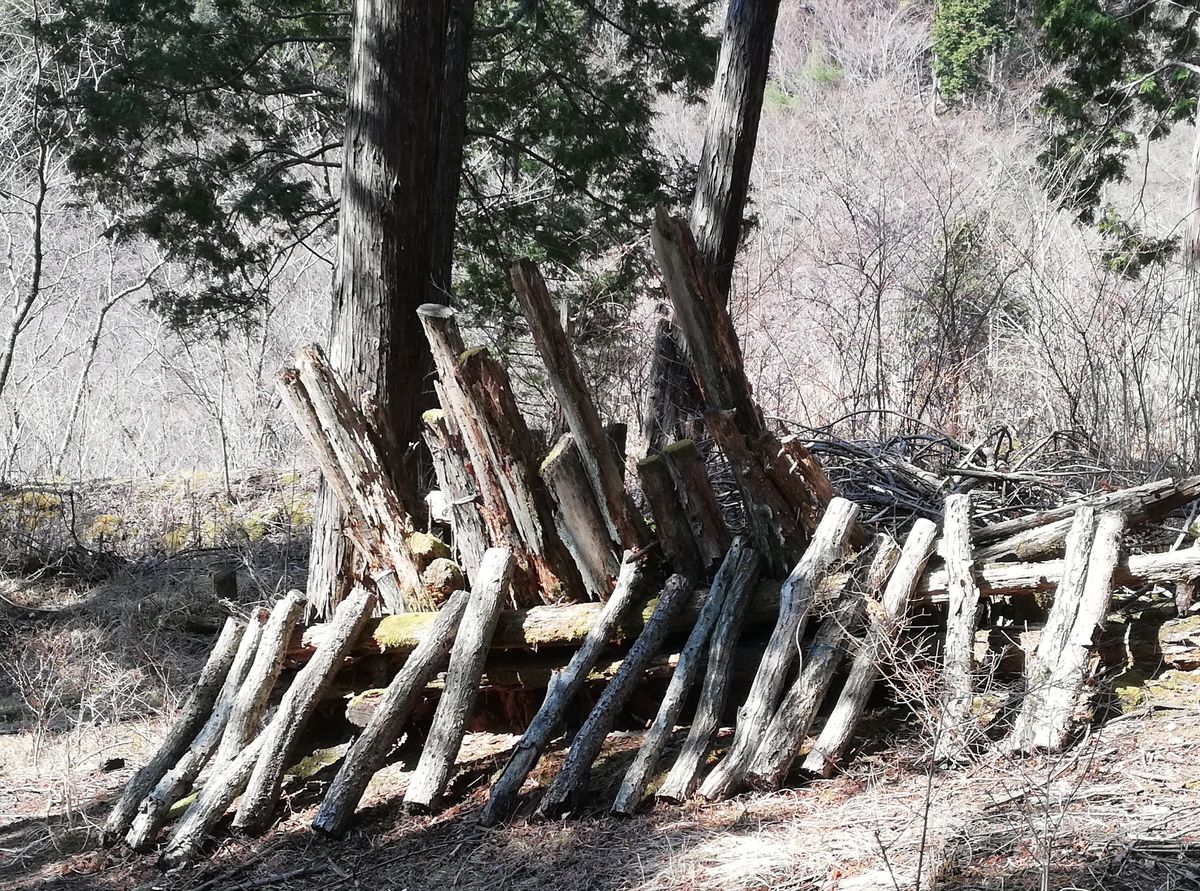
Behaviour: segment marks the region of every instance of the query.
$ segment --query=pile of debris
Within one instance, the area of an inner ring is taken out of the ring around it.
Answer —
[[[607,434],[537,267],[518,263],[512,278],[568,430],[545,457],[537,452],[503,365],[482,348],[467,349],[447,307],[427,305],[419,313],[436,360],[441,410],[427,414],[427,436],[453,532],[447,545],[415,530],[380,457],[371,423],[313,346],[280,375],[280,389],[348,517],[346,533],[369,569],[369,583],[341,602],[331,623],[298,628],[304,600],[298,591],[244,621],[228,619],[182,715],[152,760],[135,775],[106,823],[106,836],[145,850],[180,809],[161,856],[164,867],[192,860],[236,799],[235,828],[251,833],[267,828],[305,725],[332,688],[370,661],[388,681],[357,706],[361,733],[348,749],[313,821],[317,830],[344,832],[370,780],[427,699],[437,703],[404,803],[415,812],[434,811],[442,799],[482,688],[534,690],[539,704],[491,790],[480,820],[494,825],[516,812],[526,780],[586,688],[599,688],[552,783],[536,797],[534,816],[560,816],[586,796],[591,767],[626,705],[649,676],[667,681],[655,694],[656,712],[611,808],[627,815],[646,803],[651,785],[657,799],[724,798],[747,788],[777,788],[794,775],[831,776],[848,758],[871,694],[914,612],[936,613],[941,645],[937,758],[955,762],[979,743],[977,644],[997,629],[981,628],[982,603],[1021,598],[1045,619],[1035,641],[1010,621],[1006,647],[1022,649],[1023,692],[1004,744],[1015,751],[1059,750],[1068,745],[1096,658],[1121,663],[1139,645],[1160,662],[1200,663],[1200,636],[1189,621],[1160,621],[1148,635],[1096,636],[1118,588],[1170,587],[1184,604],[1200,577],[1200,548],[1128,554],[1128,533],[1200,498],[1200,478],[1157,481],[1028,512],[1008,503],[973,510],[971,485],[1034,485],[1022,469],[978,468],[972,455],[942,477],[892,452],[850,456],[876,467],[874,482],[834,486],[801,438],[782,437],[766,423],[752,396],[735,331],[685,224],[660,216],[653,234],[655,251],[705,404],[704,426],[735,477],[746,528],[731,529],[708,472],[703,448],[682,440],[637,463],[638,484],[652,523],[639,510],[625,481],[625,458]],[[883,531],[903,508],[881,513],[880,472],[914,504],[902,537]],[[732,741],[710,767],[711,748],[729,702],[738,703]],[[299,666],[269,720],[266,708],[286,662]],[[674,761],[663,764],[669,735],[686,718],[691,726]],[[821,732],[805,748],[823,710]],[[830,440],[809,439],[828,454]]]

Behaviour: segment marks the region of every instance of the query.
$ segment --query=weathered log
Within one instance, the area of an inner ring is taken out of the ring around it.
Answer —
[[[385,603],[384,607],[392,612],[433,608],[421,584],[419,567],[407,544],[407,538],[413,531],[412,522],[400,498],[366,417],[338,382],[323,353],[317,345],[311,344],[298,350],[296,361],[299,377],[321,426],[320,434],[327,439],[341,467],[359,513],[366,523],[377,530],[388,557],[388,564],[380,568],[391,569],[396,573],[406,597],[404,604]]]
[[[631,815],[640,804],[648,782],[657,765],[670,733],[683,707],[685,699],[695,677],[712,630],[724,613],[725,600],[734,590],[738,570],[748,559],[747,552],[752,550],[747,539],[738,538],[729,549],[680,656],[678,664],[654,720],[648,729],[633,761],[626,772],[612,808],[614,814]]]
[[[468,469],[468,460],[461,436],[444,409],[431,409],[423,414],[426,429],[424,438],[430,450],[439,487],[448,498],[454,547],[461,566],[468,578],[474,578],[488,543],[487,532],[477,503],[480,498],[474,478]]]
[[[1079,508],[1067,542],[1066,564],[1070,567],[1085,564],[1080,572],[1067,572],[1059,588],[1036,653],[1026,667],[1026,693],[1010,739],[1011,748],[1023,751],[1042,749],[1052,752],[1061,751],[1067,743],[1077,700],[1084,681],[1095,630],[1106,617],[1111,596],[1113,574],[1118,558],[1126,518],[1122,513],[1109,511],[1102,514],[1097,525],[1093,507]]]
[[[637,468],[646,502],[655,521],[655,535],[664,554],[676,572],[695,579],[703,579],[706,574],[706,562],[702,556],[670,471],[670,466],[662,455],[652,455],[639,462]]]
[[[103,839],[106,844],[113,844],[127,833],[142,801],[155,787],[169,769],[181,756],[211,714],[236,654],[245,626],[230,617],[225,623],[212,651],[197,680],[179,716],[150,761],[136,772],[128,783],[122,795],[106,820],[103,831]]]
[[[374,596],[369,592],[359,589],[338,605],[333,624],[333,630],[323,646],[297,675],[274,716],[263,733],[264,741],[235,816],[234,826],[243,831],[253,833],[264,829],[272,816],[288,759],[319,699],[322,689],[328,685],[358,637],[374,605]]]
[[[606,441],[600,418],[573,350],[563,329],[541,273],[533,262],[521,259],[511,268],[511,278],[524,314],[530,325],[532,337],[569,429],[574,438],[597,500],[616,543],[634,550],[650,540],[644,523],[624,486],[621,472]]]
[[[710,800],[725,797],[740,785],[766,728],[777,707],[788,672],[796,656],[795,641],[802,636],[818,581],[843,555],[849,535],[858,515],[858,506],[844,499],[835,498],[830,504],[806,552],[782,586],[779,615],[746,702],[739,711],[734,737],[728,752],[700,786],[700,794]]]
[[[403,668],[393,679],[380,699],[372,716],[363,733],[353,745],[329,788],[313,821],[313,827],[328,834],[339,835],[343,832],[372,776],[383,764],[391,747],[396,743],[413,707],[444,656],[449,651],[470,598],[469,591],[459,591],[452,595],[437,614],[428,634],[408,658]]]
[[[683,439],[670,444],[662,450],[663,457],[668,460],[676,478],[676,487],[695,535],[695,539],[707,567],[718,565],[730,546],[731,537],[700,452],[693,440]]]
[[[599,602],[535,607],[502,611],[492,643],[492,649],[534,649],[547,646],[579,646],[604,608]],[[1062,576],[1062,559],[1035,563],[993,564],[976,568],[975,576],[981,596],[1017,595],[1053,591]],[[1186,549],[1155,554],[1130,555],[1122,559],[1115,573],[1114,584],[1136,587],[1150,584],[1169,585],[1200,576],[1200,549]],[[370,619],[354,648],[355,655],[386,653],[399,659],[409,654],[424,638],[437,615],[431,611]],[[747,623],[772,620],[778,615],[781,582],[769,579],[761,582],[751,595],[746,618]],[[329,625],[321,622],[296,633],[287,654],[292,664],[305,662],[328,634]],[[946,603],[948,598],[946,569],[942,568],[926,571],[912,597],[913,603]],[[640,631],[653,608],[653,600],[630,613],[613,631],[613,642],[631,639]],[[672,630],[686,632],[697,617],[703,594],[699,594],[681,610]]]
[[[747,545],[724,581],[720,572],[714,584],[725,583],[730,585],[709,648],[705,677],[691,728],[676,761],[656,794],[663,799],[676,802],[685,800],[695,792],[713,735],[717,731],[728,695],[732,670],[742,662],[734,659],[748,601],[763,565],[762,555]],[[758,665],[761,655],[752,664]]]
[[[617,554],[613,549],[610,531],[587,474],[574,436],[569,433],[563,435],[542,463],[540,472],[555,496],[562,534],[580,569],[586,587],[594,599],[603,599],[607,597],[619,568]]]
[[[502,603],[511,580],[513,562],[511,553],[502,549],[490,549],[485,554],[478,574],[473,583],[470,602],[460,624],[451,654],[445,686],[418,764],[410,781],[404,800],[410,811],[427,812],[435,806],[445,789],[461,745],[467,720],[475,703],[484,662]]]
[[[244,681],[236,692],[226,727],[217,751],[213,758],[217,765],[233,760],[258,733],[262,716],[282,666],[288,642],[306,604],[305,594],[298,590],[292,590],[276,603],[261,633],[254,660]]]
[[[909,601],[932,555],[937,532],[936,524],[926,519],[918,519],[908,535],[896,566],[886,586],[878,614],[874,614],[867,635],[855,652],[853,663],[838,700],[812,749],[802,765],[805,770],[826,777],[832,776],[848,749],[871,692],[880,675],[880,661],[890,650],[905,619]]]
[[[504,819],[515,809],[520,788],[559,726],[565,710],[578,693],[606,645],[616,632],[624,616],[644,594],[645,578],[640,563],[626,552],[614,591],[591,622],[578,650],[565,669],[553,677],[542,705],[517,744],[506,766],[494,784],[480,818],[481,825],[490,826]]]
[[[945,689],[939,723],[940,732],[936,744],[936,757],[940,760],[955,760],[976,742],[977,723],[973,715],[974,673],[974,639],[977,626],[980,595],[974,576],[970,522],[970,495],[954,494],[946,498],[940,551],[947,572],[949,603],[945,640],[943,675]]]
[[[167,821],[171,807],[186,794],[215,751],[223,736],[238,690],[245,681],[255,656],[266,616],[266,610],[258,610],[250,619],[240,641],[237,651],[208,720],[198,733],[188,749],[164,775],[143,801],[126,837],[127,844],[135,850],[144,850],[152,843],[157,832]]]
[[[861,621],[867,598],[874,600],[887,582],[899,557],[899,548],[890,535],[879,535],[874,543],[859,556],[854,579],[817,630],[811,652],[794,683],[781,702],[765,731],[746,773],[747,783],[757,788],[778,788],[785,778],[806,737],[820,705],[847,650],[847,642]]]
[[[591,767],[618,715],[640,677],[645,666],[660,648],[669,629],[671,615],[690,594],[693,582],[684,576],[677,574],[670,577],[660,595],[653,614],[623,661],[621,669],[608,685],[576,735],[558,773],[539,803],[537,814],[542,817],[555,817],[564,812],[586,789]]]

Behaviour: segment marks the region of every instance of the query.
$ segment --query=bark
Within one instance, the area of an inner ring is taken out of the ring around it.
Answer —
[[[1067,743],[1077,701],[1084,682],[1095,631],[1106,617],[1112,591],[1112,583],[1125,523],[1124,515],[1118,512],[1105,512],[1097,525],[1094,509],[1085,507],[1077,512],[1076,521],[1068,538],[1066,563],[1073,571],[1065,572],[1035,655],[1026,668],[1026,693],[1010,739],[1012,748],[1025,751],[1043,749],[1053,752],[1060,752]]]
[[[420,415],[430,401],[425,385],[433,365],[425,341],[411,319],[416,307],[423,302],[432,276],[431,222],[438,179],[439,108],[445,59],[446,0],[355,0],[351,33],[338,236],[338,262],[335,275],[330,354],[332,365],[355,402],[369,406],[368,414],[380,441],[384,463],[411,513],[419,511],[414,468],[408,457],[409,445],[420,440]],[[340,532],[343,523],[334,498],[325,493],[319,498],[310,557],[309,597],[318,615],[327,616],[346,591],[346,548]]]
[[[740,539],[729,549],[685,645],[655,718],[645,735],[634,759],[625,775],[612,808],[613,813],[630,816],[641,803],[647,784],[657,765],[668,738],[681,712],[714,628],[725,611],[725,601],[734,591],[738,571],[742,564],[749,561],[748,553],[753,554],[746,539]]]
[[[265,610],[260,610],[252,617],[243,633],[233,662],[224,681],[211,715],[188,749],[175,764],[160,780],[142,803],[126,838],[128,845],[135,850],[144,850],[152,843],[157,832],[167,821],[170,808],[185,795],[216,750],[226,728],[237,692],[245,681],[255,656],[266,616]]]
[[[553,494],[558,506],[558,516],[562,537],[571,551],[583,577],[584,583],[593,598],[602,599],[608,596],[619,567],[606,519],[598,503],[573,435],[566,432],[541,464],[540,472]]]
[[[639,562],[626,552],[613,593],[597,614],[574,656],[566,668],[552,679],[542,705],[521,738],[504,769],[494,784],[480,818],[481,825],[491,826],[508,817],[515,808],[520,789],[561,723],[564,712],[580,690],[604,649],[619,627],[624,616],[644,593],[645,577]]]
[[[391,748],[398,740],[411,711],[451,646],[470,597],[467,591],[459,591],[452,595],[437,614],[428,634],[406,661],[404,667],[393,679],[379,701],[363,733],[351,748],[323,800],[313,823],[315,829],[334,835],[342,834],[371,778],[384,763]]]
[[[747,771],[748,783],[758,788],[778,788],[786,777],[847,650],[847,642],[860,623],[867,598],[875,598],[887,582],[899,556],[899,550],[891,536],[878,536],[878,542],[860,556],[859,563],[866,571],[866,578],[853,580],[831,612],[823,619],[814,639],[810,655],[768,726]]]
[[[305,598],[301,591],[293,590],[276,603],[262,632],[253,663],[244,682],[236,692],[228,723],[214,759],[217,765],[233,760],[258,733],[262,716],[281,669],[288,643],[305,604]]]
[[[690,594],[692,583],[688,578],[677,574],[668,579],[652,615],[622,663],[621,668],[605,690],[576,735],[557,775],[539,803],[537,814],[543,817],[556,817],[563,813],[586,791],[591,767],[616,719],[649,661],[659,650],[667,634],[672,614]]]
[[[974,639],[977,626],[980,594],[974,576],[970,523],[970,497],[966,494],[953,494],[946,499],[940,552],[946,567],[949,598],[944,653],[943,675],[945,688],[939,721],[940,733],[936,743],[938,760],[955,760],[976,742],[977,726],[973,710],[974,682]]]
[[[490,549],[485,555],[478,576],[473,582],[471,598],[460,625],[453,647],[444,688],[418,764],[410,781],[404,800],[409,809],[426,813],[437,804],[449,780],[478,691],[484,663],[502,603],[511,580],[512,554],[502,549]]]
[[[305,667],[297,675],[271,721],[263,732],[261,750],[250,775],[233,824],[242,831],[253,833],[262,831],[270,820],[281,785],[285,768],[296,742],[319,700],[322,691],[330,682],[358,637],[374,605],[374,596],[365,590],[359,589],[339,605],[329,637]]]
[[[524,259],[513,266],[511,276],[523,312],[530,325],[532,336],[568,427],[574,439],[597,500],[616,543],[628,549],[636,549],[648,542],[648,530],[624,486],[621,472],[605,437],[599,414],[540,272],[534,263]]]
[[[431,454],[439,488],[443,491],[449,501],[454,547],[463,570],[468,578],[474,578],[488,544],[487,532],[478,506],[479,496],[477,485],[468,468],[468,461],[461,437],[444,410],[435,408],[425,413],[426,432],[425,439]]]
[[[676,572],[697,580],[705,578],[707,566],[702,556],[672,476],[668,461],[662,455],[653,455],[638,463],[637,467],[644,497],[655,522],[655,536],[664,555]]]
[[[706,568],[719,565],[731,545],[731,537],[701,454],[693,440],[685,439],[671,444],[662,450],[663,457],[668,460],[676,480],[676,487],[690,522]]]
[[[879,610],[870,610],[871,623],[865,638],[855,651],[854,660],[838,700],[812,749],[803,764],[805,770],[826,777],[831,776],[845,756],[874,686],[880,675],[880,663],[889,654],[906,619],[908,604],[934,550],[937,526],[929,520],[919,519],[908,534],[894,571],[885,588]]]
[[[766,728],[777,707],[789,670],[796,656],[795,641],[802,637],[817,584],[830,567],[842,558],[851,529],[857,518],[858,506],[838,497],[832,501],[808,549],[781,588],[779,615],[746,702],[739,711],[734,737],[729,750],[701,785],[700,794],[710,800],[727,796],[739,787]]]
[[[140,804],[184,752],[212,713],[225,679],[236,656],[239,643],[246,627],[230,617],[225,623],[211,653],[178,717],[151,760],[134,774],[105,822],[103,836],[105,844],[113,844],[127,833],[136,815]]]

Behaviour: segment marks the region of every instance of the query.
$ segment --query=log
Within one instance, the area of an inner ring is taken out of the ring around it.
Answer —
[[[431,409],[423,414],[426,429],[424,438],[430,451],[439,487],[448,497],[454,547],[463,570],[468,578],[474,578],[488,544],[487,531],[478,507],[479,495],[475,480],[468,468],[468,460],[461,435],[451,424],[450,416],[442,409]]]
[[[233,661],[246,626],[230,617],[225,622],[221,632],[179,716],[151,760],[134,774],[105,822],[102,838],[105,844],[114,844],[128,832],[142,801],[155,787],[169,769],[182,755],[211,714]]]
[[[313,821],[313,828],[331,835],[342,835],[371,778],[383,765],[391,748],[398,740],[413,707],[424,691],[425,686],[435,673],[443,657],[449,651],[470,598],[469,591],[459,591],[452,595],[437,614],[428,634],[408,658],[403,668],[388,685],[363,733],[351,748],[325,796]]]
[[[970,495],[954,494],[946,498],[940,552],[946,568],[949,599],[943,669],[944,689],[936,750],[937,760],[956,760],[977,741],[977,723],[973,714],[974,678],[974,639],[977,626],[980,595],[974,577],[970,522]]]
[[[734,590],[740,568],[752,559],[756,564],[757,560],[746,538],[738,538],[729,549],[685,645],[655,718],[644,737],[633,762],[626,772],[612,808],[614,814],[629,816],[636,810],[644,797],[646,786],[657,765],[668,738],[683,708],[685,699],[696,675],[712,630],[724,613],[726,599]]]
[[[171,807],[186,794],[217,748],[223,736],[238,690],[245,681],[255,656],[266,616],[266,610],[258,610],[250,619],[242,636],[234,659],[224,681],[210,717],[196,736],[189,748],[164,775],[142,803],[125,840],[132,849],[140,851],[149,847],[159,830],[167,821]]]
[[[624,616],[644,594],[645,577],[640,563],[628,552],[624,558],[613,593],[589,625],[580,647],[565,669],[553,677],[542,705],[516,746],[507,764],[494,784],[480,818],[482,826],[491,826],[508,817],[515,808],[520,789],[559,726],[566,709],[578,693],[608,642],[615,634]]]
[[[485,554],[479,573],[473,583],[471,597],[454,642],[444,688],[418,764],[410,780],[404,801],[410,811],[427,813],[437,804],[448,781],[461,745],[467,720],[474,706],[485,659],[501,606],[511,580],[513,562],[511,553],[502,549],[489,549]]]
[[[604,608],[599,602],[535,607],[502,611],[492,643],[492,649],[535,649],[548,646],[579,646]],[[424,612],[370,619],[354,648],[355,656],[385,653],[399,659],[412,652],[426,636],[438,613]],[[1002,596],[1052,592],[1062,577],[1063,560],[1034,563],[994,564],[976,568],[976,578],[981,596]],[[1200,576],[1200,548],[1152,554],[1128,555],[1118,564],[1114,584],[1137,588],[1148,584],[1169,585]],[[762,581],[751,594],[746,620],[751,623],[773,620],[778,616],[781,582],[770,579]],[[295,634],[287,655],[292,664],[305,662],[328,634],[328,623],[317,623]],[[944,603],[949,600],[945,568],[926,571],[913,595],[913,603]],[[653,608],[653,600],[632,612],[614,629],[612,643],[631,639],[640,631]],[[697,616],[703,595],[699,594],[680,611],[672,630],[687,632]]]
[[[737,564],[730,568],[730,577],[725,581],[729,586],[709,649],[705,676],[692,725],[682,748],[664,782],[657,792],[657,796],[669,801],[683,801],[692,795],[699,783],[699,778],[713,735],[717,730],[727,701],[732,669],[742,661],[734,659],[748,601],[763,564],[761,555],[748,545],[743,549]],[[714,586],[723,581],[719,572]]]
[[[672,477],[669,464],[662,455],[654,455],[646,458],[638,463],[637,468],[646,502],[655,521],[655,535],[664,555],[676,572],[694,579],[703,579],[706,575],[706,562],[702,556]]]
[[[884,591],[880,610],[870,612],[872,620],[865,639],[856,650],[852,665],[838,700],[815,744],[803,763],[804,770],[829,778],[844,758],[874,686],[880,675],[880,662],[889,653],[905,620],[909,601],[933,552],[937,529],[934,523],[926,519],[918,519],[908,535],[895,568]]]
[[[543,361],[543,365],[569,429],[575,440],[595,496],[616,543],[628,549],[636,549],[649,542],[648,530],[624,486],[621,472],[605,437],[600,418],[570,343],[559,321],[559,317],[540,271],[532,261],[520,260],[511,268],[511,278],[523,312],[530,326],[533,341]]]
[[[718,565],[730,547],[731,537],[700,452],[693,440],[683,439],[670,444],[662,450],[663,457],[669,462],[675,477],[677,490],[684,507],[706,568]]]
[[[796,656],[795,641],[801,638],[818,582],[834,563],[842,558],[847,541],[858,514],[858,506],[844,499],[836,498],[831,503],[806,552],[782,586],[779,615],[746,702],[739,711],[733,740],[727,753],[701,785],[699,794],[710,800],[725,797],[738,788],[779,701],[788,672]]]
[[[333,631],[323,646],[297,675],[274,716],[263,733],[264,741],[234,819],[234,826],[246,833],[262,832],[271,818],[281,785],[288,758],[293,752],[295,744],[317,704],[322,691],[330,682],[358,637],[374,605],[374,595],[359,588],[338,605],[333,624]]]
[[[1060,585],[1036,653],[1026,668],[1026,693],[1009,742],[1012,749],[1030,752],[1041,749],[1053,752],[1061,752],[1068,740],[1076,705],[1083,685],[1096,629],[1105,619],[1111,597],[1113,577],[1126,519],[1121,512],[1106,511],[1096,524],[1094,507],[1079,508],[1067,542],[1066,562],[1069,567],[1081,566],[1080,572],[1068,571]]]
[[[617,674],[607,686],[575,737],[558,773],[540,802],[536,814],[541,817],[557,817],[570,807],[586,790],[592,764],[599,754],[605,740],[646,665],[661,647],[669,628],[671,615],[690,594],[693,582],[684,576],[677,574],[670,577],[659,597],[658,604],[642,632],[632,646]]]
[[[338,382],[323,353],[317,345],[311,344],[298,350],[296,360],[299,377],[321,426],[320,434],[327,439],[341,467],[359,513],[367,524],[376,529],[388,556],[388,563],[381,567],[395,571],[405,593],[405,603],[383,603],[390,612],[433,608],[421,582],[419,566],[406,541],[414,529],[375,440],[367,418]]]
[[[804,663],[798,676],[769,723],[746,773],[747,783],[756,788],[776,789],[781,785],[798,753],[847,650],[847,642],[860,623],[867,598],[875,599],[890,577],[899,555],[899,548],[889,535],[882,535],[858,557],[858,572],[831,612],[823,619],[815,637],[810,656]]]
[[[593,598],[600,600],[608,596],[619,568],[606,519],[598,503],[584,466],[574,437],[568,433],[563,435],[542,463],[540,472],[555,497],[562,534],[580,569],[585,586]]]
[[[233,760],[258,733],[262,716],[281,669],[286,649],[294,628],[307,603],[305,596],[300,590],[292,590],[276,603],[261,633],[254,660],[244,681],[236,692],[226,728],[214,758],[216,765]]]

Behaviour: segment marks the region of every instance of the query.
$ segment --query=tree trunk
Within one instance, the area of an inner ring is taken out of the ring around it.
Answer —
[[[438,171],[439,106],[445,62],[446,0],[354,0],[349,73],[330,358],[352,399],[363,407],[378,435],[385,463],[410,513],[420,516],[416,477],[408,449],[420,436],[420,415],[430,402],[426,386],[432,367],[431,356],[412,314],[425,299],[432,272],[431,227]],[[347,590],[347,548],[340,531],[343,524],[334,498],[322,492],[314,522],[308,586],[309,598],[317,614],[326,617]]]

